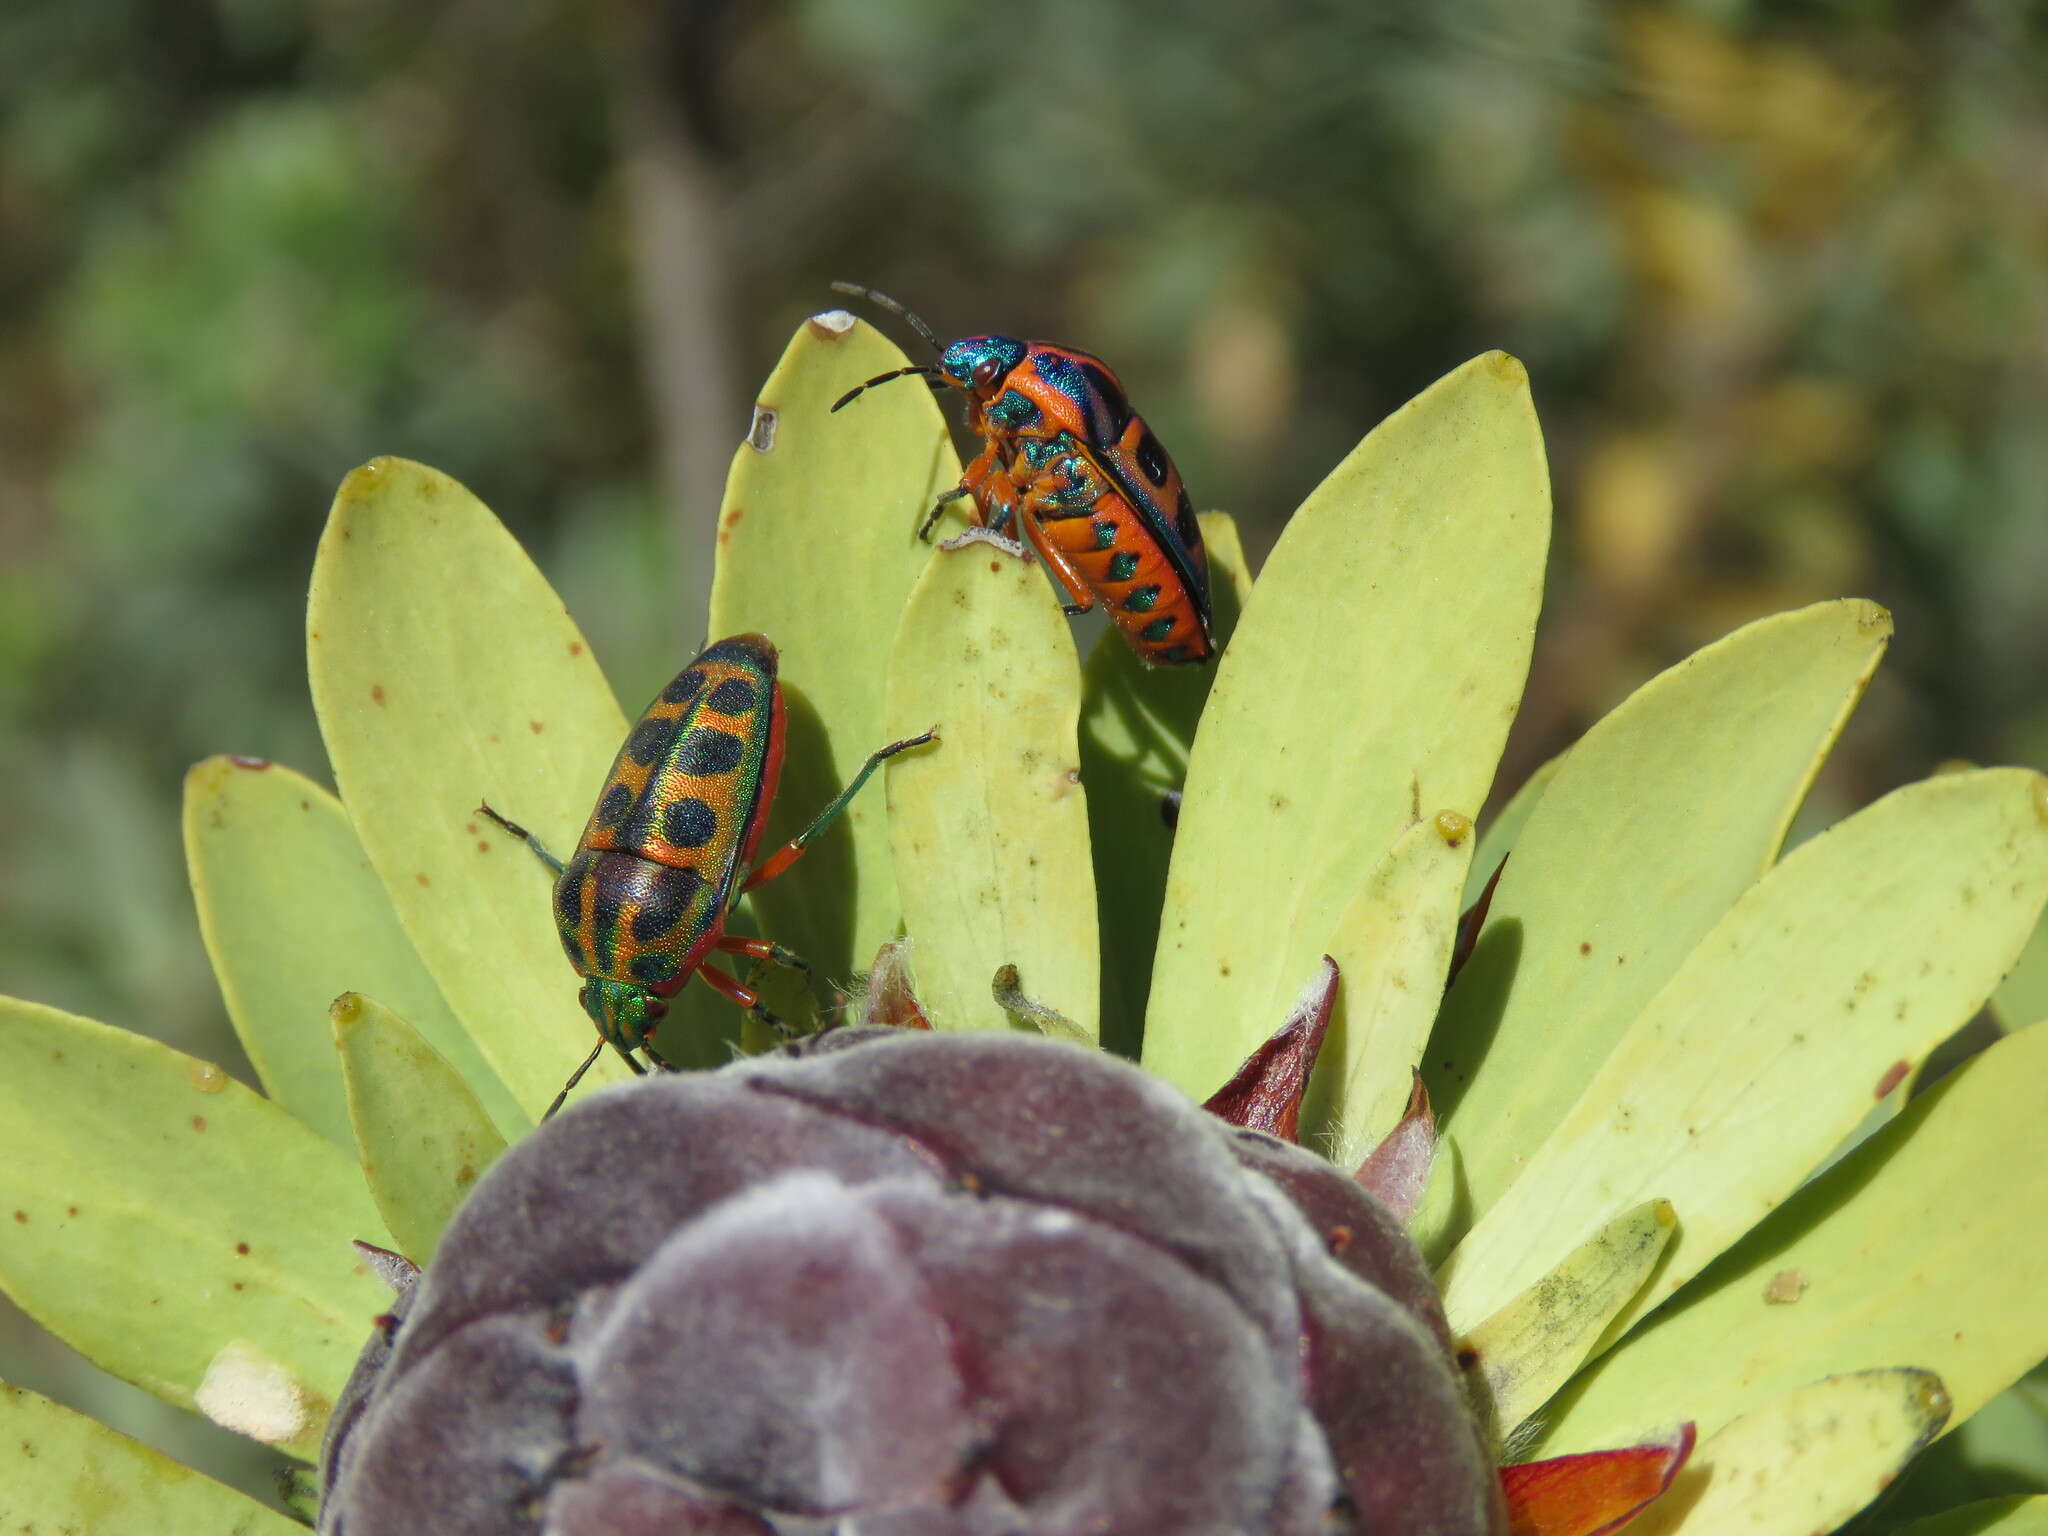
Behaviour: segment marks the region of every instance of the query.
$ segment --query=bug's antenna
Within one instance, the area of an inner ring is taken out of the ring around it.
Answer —
[[[831,407],[831,411],[836,412],[868,388],[896,378],[912,375],[922,375],[935,388],[939,387],[940,379],[936,369],[928,365],[914,365],[881,374],[865,381],[840,397]]]
[[[902,318],[931,346],[935,353],[943,354],[943,346],[930,326],[919,316],[888,295],[864,286],[842,281],[834,281],[829,285],[832,291],[865,299],[877,304]]]

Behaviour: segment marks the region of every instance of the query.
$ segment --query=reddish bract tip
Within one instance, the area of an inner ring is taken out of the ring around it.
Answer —
[[[1205,1103],[1204,1108],[1232,1125],[1264,1132],[1289,1143],[1298,1142],[1301,1103],[1326,1034],[1334,1004],[1339,975],[1337,963],[1326,954],[1315,977],[1282,1027],[1249,1057],[1233,1078]]]
[[[908,962],[908,940],[893,940],[884,943],[878,951],[867,979],[867,989],[860,1002],[859,1024],[882,1025],[930,1031],[932,1027],[915,993]]]
[[[1477,900],[1460,917],[1445,982],[1446,991],[1472,954],[1487,917],[1497,887],[1510,855],[1505,855],[1492,873]]]
[[[1433,1112],[1420,1072],[1414,1072],[1410,1098],[1402,1119],[1367,1157],[1353,1175],[1356,1182],[1388,1208],[1404,1223],[1411,1219],[1426,1189],[1438,1144]]]
[[[401,1294],[410,1289],[423,1271],[402,1254],[356,1239],[352,1244],[372,1271],[396,1293]]]
[[[1510,1536],[1605,1536],[1623,1527],[1666,1490],[1691,1456],[1696,1440],[1696,1427],[1688,1421],[1664,1441],[1615,1450],[1591,1452],[1503,1468],[1500,1477],[1508,1507]]]

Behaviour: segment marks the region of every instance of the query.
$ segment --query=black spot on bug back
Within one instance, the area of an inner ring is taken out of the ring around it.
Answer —
[[[1195,511],[1184,488],[1179,497],[1175,515],[1174,527],[1183,544],[1191,550],[1199,547],[1201,542],[1200,525]]]
[[[1109,449],[1121,439],[1134,414],[1119,383],[1102,367],[1094,363],[1082,363],[1079,372],[1088,389],[1080,402],[1086,411],[1092,445],[1098,449]]]
[[[756,706],[759,694],[755,685],[744,679],[735,677],[723,680],[712,690],[705,701],[706,707],[717,712],[733,715],[745,714]]]
[[[729,732],[711,727],[697,727],[686,734],[676,751],[675,762],[681,772],[695,776],[713,776],[731,772],[741,762],[745,748],[741,738]]]
[[[1115,544],[1119,531],[1117,521],[1106,519],[1092,521],[1091,527],[1095,538],[1095,549],[1100,550],[1111,549]]]
[[[1166,453],[1153,432],[1147,427],[1143,432],[1137,445],[1136,456],[1139,467],[1154,487],[1164,487],[1170,467]]]
[[[644,719],[637,724],[628,740],[627,751],[633,762],[643,767],[653,764],[667,752],[675,734],[675,722],[667,719]]]
[[[662,812],[661,831],[664,839],[677,847],[701,848],[714,837],[718,829],[718,818],[713,808],[702,799],[688,797],[673,802]]]
[[[1139,638],[1146,643],[1157,643],[1165,640],[1174,628],[1174,620],[1171,614],[1149,622],[1139,633]]]
[[[554,908],[559,923],[565,930],[581,921],[582,909],[582,892],[592,873],[598,858],[597,853],[586,851],[577,854],[567,863],[556,882],[554,893]]]
[[[632,790],[623,782],[614,782],[605,791],[597,807],[596,820],[599,826],[609,829],[614,828],[624,819],[631,807],[634,797]]]
[[[1149,583],[1134,589],[1126,595],[1120,606],[1126,611],[1136,613],[1149,612],[1157,603],[1161,590],[1159,585]]]
[[[1107,578],[1112,581],[1119,582],[1129,581],[1135,575],[1139,562],[1139,556],[1133,551],[1119,551],[1112,556],[1107,566]]]
[[[694,699],[701,690],[706,680],[706,675],[700,667],[692,666],[681,673],[662,691],[661,701],[671,704],[682,704]]]
[[[689,914],[691,903],[705,883],[697,869],[685,867],[679,868],[642,861],[646,868],[634,872],[639,877],[632,881],[636,903],[629,930],[634,941],[645,943],[655,940],[675,929]]]

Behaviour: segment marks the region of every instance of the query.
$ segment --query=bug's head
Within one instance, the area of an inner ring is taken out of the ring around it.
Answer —
[[[1012,337],[987,335],[962,338],[943,349],[938,365],[939,377],[946,383],[967,391],[983,401],[993,398],[1000,391],[1007,376],[1025,357],[1028,349],[1025,342]]]
[[[643,1046],[668,1010],[664,999],[637,984],[593,977],[586,980],[579,994],[579,1000],[605,1040],[622,1051],[633,1051]]]

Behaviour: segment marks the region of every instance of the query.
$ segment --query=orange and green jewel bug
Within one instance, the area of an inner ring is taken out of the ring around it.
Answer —
[[[1138,655],[1150,664],[1200,663],[1214,654],[1206,554],[1199,523],[1176,467],[1147,423],[1132,410],[1117,376],[1098,358],[1074,348],[995,335],[970,336],[943,346],[926,322],[886,295],[856,285],[834,282],[833,290],[871,300],[905,319],[940,354],[937,364],[903,368],[865,381],[834,403],[835,412],[878,383],[912,375],[965,392],[969,427],[984,444],[956,487],[939,498],[919,532],[925,538],[949,501],[972,498],[980,525],[1000,535],[1014,520],[1068,597],[1067,614],[1088,613],[1099,600]]]
[[[783,1033],[789,1031],[740,980],[707,962],[715,950],[808,971],[802,960],[771,940],[727,935],[724,925],[742,894],[787,870],[843,810],[882,761],[937,738],[933,730],[871,753],[849,785],[801,832],[758,864],[754,859],[777,789],[784,749],[785,713],[775,646],[758,633],[718,640],[693,659],[648,706],[619,752],[577,847],[565,865],[523,828],[485,805],[480,811],[526,843],[555,875],[554,910],[561,941],[572,965],[585,979],[578,997],[601,1037],[543,1116],[551,1116],[608,1044],[638,1074],[644,1073],[635,1051],[668,1068],[649,1040],[672,998],[693,975]]]

